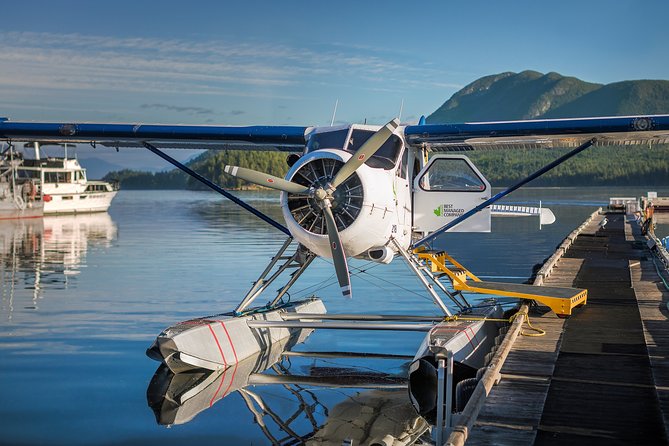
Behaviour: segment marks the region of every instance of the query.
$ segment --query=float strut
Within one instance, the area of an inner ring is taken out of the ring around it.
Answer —
[[[438,380],[437,399],[436,439],[436,445],[441,446],[444,444],[444,438],[450,435],[452,414],[452,400],[453,378],[453,352],[447,349],[445,357],[441,355],[437,357],[437,362],[438,366],[437,373]]]
[[[391,239],[397,248],[399,253],[404,259],[409,266],[419,279],[426,289],[431,296],[434,302],[442,311],[446,316],[452,316],[452,313],[448,309],[437,293],[435,291],[433,287],[421,273],[421,271],[416,267],[407,253],[403,249],[395,239]]]

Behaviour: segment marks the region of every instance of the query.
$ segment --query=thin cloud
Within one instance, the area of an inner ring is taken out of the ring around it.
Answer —
[[[203,93],[244,96],[242,92],[262,88],[270,88],[262,93],[275,97],[277,91],[323,82],[330,84],[340,83],[355,86],[361,80],[387,85],[420,82],[434,82],[434,71],[399,63],[361,48],[348,48],[335,47],[315,49],[267,43],[232,42],[215,40],[197,42],[175,39],[165,40],[149,38],[123,38],[84,35],[76,33],[60,34],[28,32],[8,32],[0,34],[3,44],[0,50],[3,68],[0,72],[0,86],[17,86],[49,88],[97,89],[101,91],[139,91]],[[290,96],[280,92],[279,96]]]
[[[214,110],[207,108],[188,106],[179,106],[167,104],[153,103],[155,104],[144,104],[140,105],[140,108],[145,109],[161,109],[170,111],[174,111],[180,113],[187,113],[197,115],[211,115],[215,113]]]

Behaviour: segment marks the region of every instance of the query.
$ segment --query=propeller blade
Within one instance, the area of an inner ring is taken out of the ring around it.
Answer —
[[[331,184],[335,188],[347,180],[366,160],[377,152],[380,148],[390,137],[399,125],[399,120],[396,118],[389,122],[366,141],[363,145],[342,167],[338,172]]]
[[[308,193],[309,188],[304,186],[272,175],[241,167],[226,165],[223,170],[229,174],[255,184],[275,189],[289,193],[300,194]]]
[[[337,277],[343,296],[348,298],[352,297],[349,272],[346,258],[334,218],[329,202],[328,201],[323,209],[333,260]]]

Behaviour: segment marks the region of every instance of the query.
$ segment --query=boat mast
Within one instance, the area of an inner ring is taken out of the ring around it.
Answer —
[[[16,202],[17,198],[16,182],[15,173],[14,156],[14,152],[12,147],[11,144],[9,148],[10,166],[11,185],[12,193],[12,197],[15,202]]]

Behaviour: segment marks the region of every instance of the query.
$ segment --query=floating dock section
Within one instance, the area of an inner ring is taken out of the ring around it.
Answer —
[[[545,336],[522,336],[532,334],[519,318],[514,322],[469,402],[451,430],[447,445],[517,445],[666,444],[669,409],[669,291],[666,287],[669,280],[663,267],[653,256],[635,221],[622,213],[603,213],[596,212],[569,236],[537,274],[535,284],[553,287],[576,287],[588,290],[588,304],[574,310],[570,318],[561,320],[547,306],[521,306],[521,312],[529,311],[532,325],[545,331]]]

